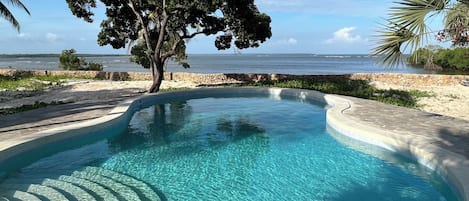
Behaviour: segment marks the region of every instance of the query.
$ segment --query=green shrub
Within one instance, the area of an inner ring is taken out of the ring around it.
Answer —
[[[469,70],[469,49],[467,48],[456,48],[454,49],[449,51],[449,52],[446,56],[447,59],[448,57],[448,61],[447,62],[449,66],[449,68],[459,70]]]
[[[409,91],[397,90],[384,90],[378,89],[371,85],[367,81],[361,80],[353,80],[343,77],[345,78],[327,79],[303,79],[293,80],[271,81],[241,84],[241,86],[254,86],[269,87],[292,88],[306,89],[319,91],[324,93],[344,95],[361,98],[373,100],[395,105],[412,108],[416,108],[420,106],[417,103],[417,99],[421,97],[428,97],[433,95],[426,92],[414,90]],[[239,86],[238,84],[233,86]]]
[[[428,61],[432,59],[432,58],[435,53],[431,50],[427,48],[419,48],[418,50],[414,52],[407,58],[407,62],[412,65],[420,66],[424,66]]]
[[[102,64],[95,63],[91,62],[90,63],[86,62],[84,58],[81,58],[74,54],[77,52],[73,49],[69,49],[71,50],[63,50],[59,57],[59,66],[66,70],[87,70],[100,71],[103,69]]]
[[[464,48],[444,49],[433,46],[428,46],[430,47],[421,48],[413,53],[407,58],[407,62],[412,65],[421,66],[428,64],[427,62],[430,61],[429,65],[434,64],[440,67],[445,71],[469,71],[469,48]]]

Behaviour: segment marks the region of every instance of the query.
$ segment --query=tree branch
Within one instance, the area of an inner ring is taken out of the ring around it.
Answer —
[[[142,17],[136,10],[133,4],[132,0],[129,0],[129,2],[128,4],[132,11],[133,11],[137,18],[140,23],[143,30],[144,40],[146,44],[148,50],[152,52],[149,53],[152,54],[153,51],[151,47],[150,39],[150,35],[147,27],[144,22]]]
[[[183,33],[185,34],[180,38],[185,39],[189,39],[195,37],[197,35],[205,33],[202,31],[197,31],[199,32],[195,32],[189,35],[187,33]]]
[[[171,50],[162,55],[162,60],[164,61],[168,58],[172,56],[176,55],[176,50],[177,46],[181,41],[180,37],[179,39],[175,40],[174,44],[172,45]]]
[[[169,17],[166,12],[167,11],[163,10],[163,15],[162,13],[163,18],[161,22],[161,25],[159,30],[158,31],[159,34],[157,43],[154,54],[155,57],[160,58],[161,50],[162,46],[164,42],[164,37],[166,30],[166,25],[168,21]]]

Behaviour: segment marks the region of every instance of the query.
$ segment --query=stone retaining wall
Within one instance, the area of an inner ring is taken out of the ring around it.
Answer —
[[[338,75],[298,75],[276,74],[205,74],[191,73],[175,72],[173,73],[169,72],[165,74],[165,80],[171,80],[192,82],[198,84],[215,84],[264,81],[269,80],[307,79],[328,79],[347,78],[355,80],[361,80],[376,81],[405,86],[441,86],[458,85],[464,80],[469,80],[469,75],[445,75],[423,74],[410,74],[388,73],[361,73]],[[109,72],[87,71],[52,71],[40,70],[26,71],[6,69],[0,69],[0,75],[64,75],[88,78],[116,80],[151,80],[151,74],[148,72]]]

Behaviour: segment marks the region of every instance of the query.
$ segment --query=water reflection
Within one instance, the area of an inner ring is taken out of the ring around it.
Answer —
[[[166,149],[166,154],[161,153],[161,157],[173,155],[188,154],[211,149],[216,149],[234,142],[248,139],[256,141],[257,146],[268,147],[268,140],[266,130],[247,115],[206,112],[198,112],[194,113],[191,105],[185,101],[164,104],[158,104],[140,111],[134,115],[129,125],[127,132],[110,141],[111,150],[115,153],[141,146],[148,147],[155,147],[160,146],[171,147],[171,149]]]

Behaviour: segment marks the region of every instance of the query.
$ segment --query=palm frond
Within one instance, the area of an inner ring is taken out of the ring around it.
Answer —
[[[393,24],[391,23],[387,25],[382,25],[383,28],[382,31],[378,31],[379,34],[376,36],[381,39],[378,42],[379,45],[372,50],[372,55],[380,57],[381,63],[385,65],[385,67],[392,67],[397,66],[405,61],[404,55],[401,51],[401,46],[405,43],[411,40],[415,40],[416,35],[409,30],[404,27],[397,25],[399,24]]]
[[[412,50],[416,50],[427,37],[428,33],[428,29],[425,21],[430,17],[444,10],[448,7],[450,0],[401,0],[400,2],[396,2],[397,6],[391,8],[388,20],[388,24],[383,26],[383,31],[379,31],[377,36],[381,39],[378,42],[378,46],[374,48],[372,54],[381,57],[381,63],[388,67],[395,67],[404,62],[404,55],[401,51],[409,48]]]
[[[466,33],[469,29],[469,15],[468,17],[469,9],[469,4],[459,3],[458,3],[448,11],[446,15],[444,20],[445,24],[445,29],[446,33],[448,33],[451,38],[457,40],[455,41],[459,41],[460,37],[466,35]]]
[[[8,2],[12,5],[19,8],[24,10],[29,16],[30,14],[30,12],[23,3],[19,0],[7,0],[7,2]]]
[[[0,3],[0,17],[5,19],[6,20],[18,31],[20,31],[20,25],[19,23],[8,8],[1,2]],[[7,0],[10,4],[16,7],[18,7],[22,9],[29,15],[30,15],[30,13],[29,11],[21,1],[17,0]]]
[[[19,23],[10,11],[5,5],[0,2],[0,17],[5,19],[6,20],[18,31],[20,30],[20,26]]]

